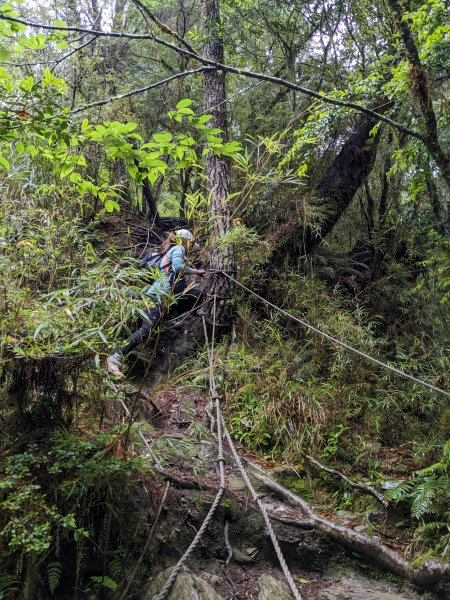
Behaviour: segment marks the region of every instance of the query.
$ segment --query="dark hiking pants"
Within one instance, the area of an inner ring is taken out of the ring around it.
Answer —
[[[164,307],[161,303],[150,309],[145,311],[147,318],[142,320],[141,327],[128,338],[126,345],[119,350],[124,357],[141,343],[145,343],[153,330],[161,320],[164,311]],[[176,286],[174,291],[175,295],[179,295],[176,302],[172,307],[179,313],[186,312],[197,305],[202,294],[202,290],[195,286],[191,288],[185,293],[183,293],[186,285],[182,279]]]

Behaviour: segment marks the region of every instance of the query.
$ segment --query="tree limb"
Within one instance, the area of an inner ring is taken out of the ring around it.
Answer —
[[[388,0],[389,7],[393,15],[398,29],[403,42],[407,59],[411,67],[408,79],[409,88],[413,97],[418,103],[423,119],[427,134],[425,142],[428,149],[431,155],[434,159],[449,189],[450,187],[450,157],[441,144],[438,136],[437,121],[433,106],[431,90],[431,82],[428,73],[423,69],[418,50],[408,22],[405,18],[404,12],[402,7],[398,0]]]
[[[426,587],[450,580],[450,564],[431,560],[427,560],[418,567],[414,567],[396,552],[376,539],[361,534],[345,526],[339,525],[316,514],[304,500],[267,477],[256,472],[252,475],[268,488],[285,499],[292,505],[300,508],[302,515],[307,518],[297,520],[291,517],[282,520],[290,525],[310,529],[317,529],[325,533],[337,541],[362,554],[374,560],[387,569],[409,580],[419,587]]]
[[[167,25],[158,19],[154,13],[140,0],[131,0],[135,5],[146,14],[151,21],[156,24],[159,29],[164,33],[166,33],[174,38],[189,51],[193,53],[198,54],[198,52],[176,32]]]
[[[71,56],[89,45],[97,39],[97,36],[91,37],[88,41],[81,45],[75,48],[70,52],[61,58],[57,60],[51,69],[51,71],[54,71],[59,64],[66,60]]]
[[[301,451],[301,455],[318,468],[328,473],[336,476],[340,478],[353,488],[358,489],[372,496],[386,508],[390,507],[387,499],[381,494],[371,486],[360,483],[355,482],[349,479],[345,474],[340,471],[329,468],[322,464],[311,456]]]
[[[214,70],[212,67],[204,66],[198,68],[185,71],[178,73],[167,78],[151,84],[142,88],[139,88],[126,93],[91,103],[82,107],[78,107],[71,111],[71,114],[75,114],[94,107],[102,106],[114,101],[119,100],[148,91],[149,90],[166,84],[173,80],[175,80],[187,76],[210,70]]]
[[[23,24],[31,27],[52,30],[74,31],[82,33],[88,33],[101,37],[125,38],[139,40],[152,40],[157,43],[195,60],[205,65],[214,67],[215,69],[273,83],[318,99],[328,104],[352,109],[364,113],[384,122],[405,134],[416,138],[426,143],[428,140],[428,136],[407,127],[373,110],[352,102],[334,99],[281,78],[234,67],[212,60],[203,57],[195,53],[171,43],[161,38],[148,34],[130,34],[122,32],[105,32],[77,27],[55,26],[45,25],[11,17],[1,14],[0,19]]]

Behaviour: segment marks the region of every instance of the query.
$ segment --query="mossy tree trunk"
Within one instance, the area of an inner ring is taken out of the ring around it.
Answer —
[[[210,152],[206,158],[207,191],[210,195],[210,209],[211,237],[214,239],[222,236],[230,230],[232,222],[231,215],[231,206],[229,201],[230,189],[230,160],[224,156],[218,156]],[[213,244],[210,259],[211,274],[208,280],[207,291],[210,297],[217,296],[217,321],[224,324],[230,323],[232,314],[232,300],[234,292],[234,283],[220,271],[234,272],[236,267],[235,253],[233,247],[219,247]],[[227,138],[227,113],[225,83],[225,73],[221,71],[206,71],[204,77],[204,93],[205,113],[213,115],[209,126],[220,129],[225,142]],[[202,26],[206,40],[203,47],[203,54],[205,58],[222,63],[224,58],[223,42],[220,36],[220,15],[219,0],[202,0],[201,7]],[[208,309],[211,316],[213,308],[213,302]]]

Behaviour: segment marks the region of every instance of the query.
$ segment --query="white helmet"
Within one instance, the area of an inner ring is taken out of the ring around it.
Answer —
[[[183,239],[188,239],[186,240],[192,241],[194,238],[193,234],[188,230],[186,229],[178,229],[180,230],[176,230],[175,233],[176,235]]]

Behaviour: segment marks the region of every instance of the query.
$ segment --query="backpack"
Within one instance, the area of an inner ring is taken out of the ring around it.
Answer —
[[[160,263],[163,256],[163,252],[156,252],[153,251],[146,253],[137,266],[141,269],[159,268]]]
[[[167,256],[167,253],[151,251],[145,255],[141,260],[138,265],[139,268],[149,270],[155,268],[160,268],[160,264],[164,256],[168,257]],[[164,268],[164,270],[167,275],[169,275],[169,265],[168,258],[166,259],[164,266],[161,270],[162,272]]]

